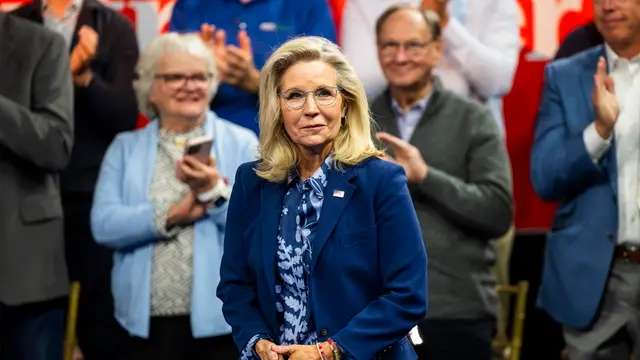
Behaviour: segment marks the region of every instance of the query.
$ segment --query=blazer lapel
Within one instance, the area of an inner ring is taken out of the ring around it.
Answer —
[[[223,170],[224,166],[225,157],[222,151],[225,147],[220,143],[225,141],[225,138],[220,138],[215,135],[219,133],[218,128],[219,123],[215,114],[211,111],[207,111],[205,120],[203,125],[204,131],[204,135],[213,137],[213,144],[211,154],[215,159],[216,163],[216,167]],[[229,174],[221,174],[224,176],[229,176]]]
[[[143,172],[142,176],[144,189],[149,189],[140,193],[145,194],[145,200],[150,200],[150,188],[155,167],[157,154],[158,144],[157,138],[159,129],[159,120],[155,120],[146,127],[143,131],[148,131],[148,136],[141,137],[141,140],[138,144],[142,149],[134,153],[141,153],[146,155],[138,159],[142,160],[142,161],[139,167]]]
[[[128,158],[124,167],[123,182],[123,198],[128,202],[134,204],[144,203],[150,201],[150,187],[155,166],[157,151],[157,142],[158,120],[154,120],[137,134],[135,143],[132,144],[132,149],[127,150],[127,154],[132,154]]]
[[[380,127],[380,130],[384,131],[396,137],[400,137],[400,133],[397,121],[396,120],[396,116],[393,110],[392,105],[391,94],[388,88],[383,94],[381,100],[375,108],[372,108],[372,112],[374,112],[374,116]]]
[[[0,67],[6,68],[7,64],[6,62],[10,59],[13,54],[14,42],[14,35],[9,27],[9,17],[15,15],[11,13],[1,13],[0,18]],[[25,5],[21,8],[14,10],[16,15],[35,22],[42,23],[43,21],[41,10],[41,4],[40,0],[36,0],[33,2]],[[4,79],[7,84],[12,82],[8,79]],[[21,48],[23,44],[16,44]]]
[[[442,93],[444,88],[441,82],[438,77],[434,76],[432,82],[432,87],[426,107],[423,112],[423,113],[415,127],[415,128],[409,139],[409,143],[415,145],[420,148],[419,143],[420,145],[422,140],[418,134],[420,128],[426,124],[429,118],[441,110],[442,104],[441,106]]]
[[[604,164],[606,167],[609,184],[613,192],[615,200],[618,196],[617,189],[617,164],[616,151],[615,136],[612,141],[612,145],[610,150],[605,156],[605,160]],[[612,69],[610,68],[607,53],[605,50],[604,45],[601,45],[601,50],[598,56],[604,56],[607,66],[607,73],[610,73]],[[595,73],[595,64],[597,64],[597,57],[592,64],[594,64],[593,68],[594,68],[593,72]],[[593,83],[593,77],[592,75],[591,77]],[[593,84],[591,86],[593,89]]]
[[[356,187],[349,181],[357,175],[357,171],[355,167],[348,167],[342,172],[334,167],[329,173],[327,184],[324,193],[324,198],[320,218],[312,240],[312,258],[310,266],[312,272],[323,248],[336,225],[340,217],[346,208]]]
[[[98,29],[95,28],[93,13],[94,9],[93,4],[89,1],[85,0],[82,5],[79,13],[77,19],[75,28],[72,37],[69,50],[72,51],[78,43],[79,41],[78,33],[81,27],[86,25],[94,29],[99,35]]]
[[[603,56],[607,62],[607,72],[611,71],[604,46],[600,45],[599,50],[594,49],[593,55],[586,59],[584,64],[584,68],[582,72],[581,79],[582,96],[586,105],[584,108],[586,113],[584,115],[586,119],[595,119],[595,109],[593,108],[591,95],[594,88],[594,76],[597,66],[597,62],[600,56]],[[607,179],[616,199],[617,197],[617,166],[615,146],[615,137],[612,142],[612,148],[607,153],[601,161],[601,164],[605,170]]]
[[[589,58],[585,59],[584,66],[582,70],[581,83],[582,90],[584,99],[587,105],[586,108],[591,114],[595,116],[594,110],[593,108],[591,95],[594,88],[594,75],[597,69],[597,63],[600,56],[604,56],[606,60],[606,53],[604,49],[604,46],[600,46],[600,50],[594,52],[592,56],[589,56]],[[608,62],[607,63],[607,71],[609,71]]]
[[[264,182],[261,194],[261,214],[262,218],[261,231],[261,237],[263,261],[269,290],[275,300],[275,284],[277,237],[283,200],[287,187],[285,182],[278,183]]]

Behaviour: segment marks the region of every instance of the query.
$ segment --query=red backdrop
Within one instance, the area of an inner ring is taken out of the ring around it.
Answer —
[[[533,130],[542,88],[543,71],[548,59],[552,57],[560,41],[573,29],[591,20],[593,8],[592,0],[569,1],[565,0],[520,0],[522,15],[520,30],[523,46],[512,92],[505,98],[504,107],[507,143],[513,171],[516,212],[516,228],[520,231],[532,231],[546,230],[550,227],[556,205],[542,202],[533,191],[529,176],[530,152],[533,141]],[[543,10],[548,10],[556,8],[556,13],[549,14]],[[541,31],[541,27],[549,32]]]
[[[520,7],[520,30],[523,46],[519,65],[512,92],[505,98],[505,116],[508,148],[512,163],[514,182],[514,192],[516,203],[516,227],[521,231],[544,231],[549,227],[555,209],[553,204],[545,204],[534,194],[529,178],[529,154],[532,143],[534,122],[540,96],[543,70],[547,60],[553,56],[560,40],[572,29],[590,20],[592,12],[592,0],[518,0]],[[165,31],[173,5],[172,0],[112,0],[105,2],[122,12],[135,23],[142,47],[158,33]],[[347,0],[329,0],[339,31],[340,25],[341,13]],[[0,0],[0,8],[8,10],[29,0]],[[144,118],[139,125],[144,125]]]

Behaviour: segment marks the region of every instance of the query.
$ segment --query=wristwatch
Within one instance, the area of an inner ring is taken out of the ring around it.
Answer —
[[[231,191],[230,187],[225,184],[223,180],[219,180],[216,185],[211,189],[205,192],[201,193],[197,195],[197,199],[200,203],[207,204],[212,204],[216,207],[220,207],[224,205],[228,201],[230,197]]]

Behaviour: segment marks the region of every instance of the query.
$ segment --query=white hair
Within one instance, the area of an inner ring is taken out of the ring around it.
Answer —
[[[182,34],[171,32],[160,35],[147,45],[141,53],[136,68],[137,78],[133,81],[133,86],[135,90],[139,108],[142,113],[151,120],[159,115],[156,107],[150,102],[149,97],[155,78],[157,65],[162,57],[169,52],[177,52],[184,53],[201,58],[206,61],[207,71],[213,75],[209,85],[208,91],[209,101],[213,98],[217,91],[219,83],[216,64],[213,55],[210,50],[201,39],[198,34]]]

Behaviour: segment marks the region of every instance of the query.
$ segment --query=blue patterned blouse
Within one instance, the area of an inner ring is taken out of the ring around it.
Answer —
[[[278,337],[278,344],[283,345],[297,344],[302,345],[311,345],[316,343],[317,339],[308,305],[309,290],[308,285],[308,277],[312,255],[312,246],[313,236],[320,217],[328,174],[331,168],[332,159],[330,155],[318,170],[309,178],[303,181],[297,171],[293,171],[287,180],[288,189],[283,200],[283,205],[277,237],[278,247],[277,246],[276,306],[280,326]],[[260,359],[254,351],[255,342],[263,338],[269,338],[264,334],[256,334],[247,344],[241,355],[242,360]]]

